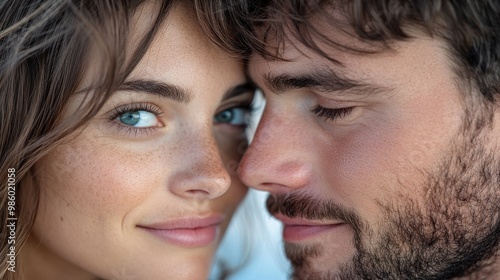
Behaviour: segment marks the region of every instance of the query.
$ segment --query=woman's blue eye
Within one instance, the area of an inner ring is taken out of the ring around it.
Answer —
[[[151,127],[156,126],[157,122],[158,122],[157,118],[155,114],[147,111],[141,110],[138,110],[134,111],[129,111],[122,114],[118,116],[118,120],[122,123],[129,126],[136,127]]]
[[[233,108],[222,111],[216,115],[215,115],[214,119],[215,123],[224,123],[236,126],[242,126],[247,124],[248,122],[248,117],[249,109],[247,108]]]

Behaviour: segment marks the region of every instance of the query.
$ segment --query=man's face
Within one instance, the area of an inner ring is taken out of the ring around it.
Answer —
[[[281,50],[286,61],[269,61],[254,55],[249,64],[250,75],[263,90],[267,103],[253,142],[240,164],[239,173],[245,183],[260,190],[269,191],[268,210],[284,224],[283,236],[287,255],[293,265],[295,279],[441,279],[465,275],[476,269],[475,265],[485,266],[484,262],[496,249],[500,233],[499,151],[500,119],[497,107],[486,108],[476,92],[463,94],[448,54],[440,41],[416,34],[416,38],[406,42],[396,42],[393,49],[372,54],[357,54],[324,46],[324,50],[339,63],[333,62],[294,41],[285,41]],[[344,37],[346,43],[354,43]]]

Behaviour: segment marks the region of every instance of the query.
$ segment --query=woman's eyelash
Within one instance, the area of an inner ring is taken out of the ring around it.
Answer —
[[[241,108],[248,110],[248,119],[245,125],[246,129],[250,129],[253,127],[253,123],[251,120],[255,118],[258,113],[262,108],[262,105],[257,105],[255,102],[255,100],[252,100],[252,102],[245,103],[239,106]]]
[[[248,115],[252,118],[261,110],[262,105],[257,105],[254,100],[253,100],[249,102],[245,102],[238,104],[236,104],[227,108],[223,110],[220,110],[219,113],[224,111],[227,110],[235,108],[240,108],[244,109],[248,111]]]
[[[162,112],[158,107],[152,104],[143,102],[135,103],[117,106],[109,112],[107,118],[110,125],[116,129],[118,133],[129,136],[135,137],[146,136],[150,135],[156,131],[156,127],[134,127],[124,124],[117,120],[120,116],[128,112],[140,111],[144,111],[149,112],[157,116],[161,114]]]
[[[162,113],[160,109],[152,104],[148,103],[139,102],[139,103],[128,104],[116,107],[110,112],[108,117],[109,121],[113,121],[121,115],[128,112],[135,111],[145,111],[150,112],[156,115],[158,115]]]
[[[248,110],[249,115],[253,117],[258,110],[259,110],[261,106],[257,106],[254,101],[250,102],[244,103],[239,106],[237,106],[235,107],[243,108],[247,110]]]
[[[319,117],[321,117],[325,119],[326,120],[334,120],[348,116],[353,110],[356,107],[349,107],[343,108],[331,109],[325,108],[319,105],[317,105],[310,111],[314,113]]]

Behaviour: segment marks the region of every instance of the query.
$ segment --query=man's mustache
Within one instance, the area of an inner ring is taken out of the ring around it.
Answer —
[[[320,200],[302,193],[288,193],[286,194],[273,194],[269,195],[266,201],[266,206],[269,213],[273,215],[280,214],[290,218],[300,218],[310,220],[329,220],[342,221],[351,225],[356,230],[361,230],[363,224],[361,218],[354,211],[340,205],[330,200]]]

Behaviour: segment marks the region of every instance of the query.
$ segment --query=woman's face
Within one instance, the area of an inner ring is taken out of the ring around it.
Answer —
[[[65,273],[73,279],[85,279],[88,273],[107,279],[206,279],[217,246],[237,205],[241,202],[247,190],[236,176],[235,170],[245,144],[245,121],[254,92],[247,86],[242,64],[231,59],[210,44],[196,23],[194,12],[182,5],[177,5],[169,14],[168,18],[144,57],[126,81],[122,89],[113,95],[95,118],[82,130],[37,163],[36,170],[41,186],[40,204],[31,240],[36,242],[29,254],[29,258],[48,273]],[[148,22],[148,13],[144,11],[139,15],[135,30],[141,30],[141,21]],[[82,97],[75,94],[68,108],[77,107],[82,101]],[[66,114],[70,116],[73,109],[68,109]]]

